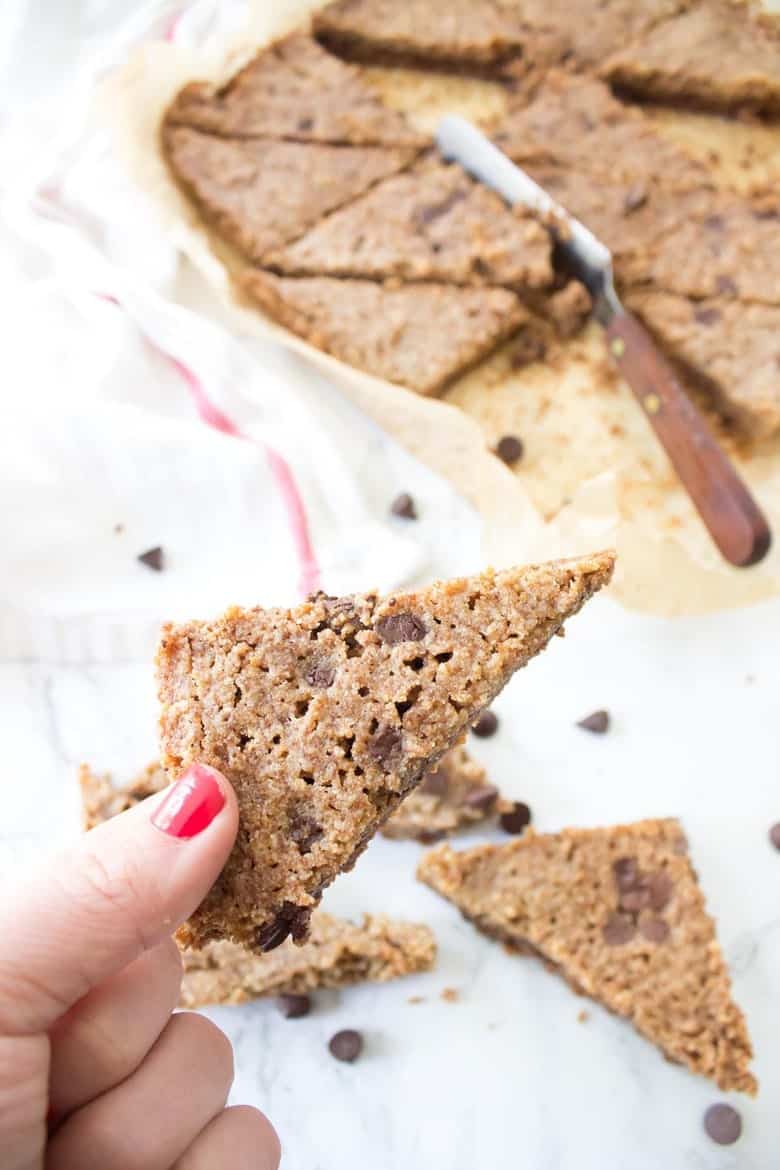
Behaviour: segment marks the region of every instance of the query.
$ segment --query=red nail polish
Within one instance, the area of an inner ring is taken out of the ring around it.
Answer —
[[[178,839],[189,839],[199,834],[209,826],[225,804],[225,795],[211,770],[201,765],[195,764],[176,782],[152,818],[152,823],[163,832]]]

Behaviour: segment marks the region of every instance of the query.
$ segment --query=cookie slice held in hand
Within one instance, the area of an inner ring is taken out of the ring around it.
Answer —
[[[179,934],[184,945],[200,947],[213,939],[228,938],[260,951],[280,945],[289,934],[298,943],[307,939],[310,914],[327,885],[352,866],[371,838],[402,800],[462,737],[473,720],[511,678],[612,575],[613,554],[603,553],[574,560],[484,574],[381,598],[374,594],[333,598],[320,594],[295,609],[230,609],[220,620],[165,626],[157,656],[163,764],[174,778],[196,760],[216,767],[234,784],[241,821],[235,846],[215,886]]]
[[[756,1081],[748,1067],[753,1053],[744,1016],[732,998],[730,979],[679,822],[670,818],[605,828],[526,836],[503,846],[489,845],[458,852],[443,845],[422,857],[417,877],[453,903],[477,928],[521,953],[539,956],[579,993],[591,996],[611,1011],[626,1018],[669,1059],[715,1081],[721,1089],[756,1093]]]

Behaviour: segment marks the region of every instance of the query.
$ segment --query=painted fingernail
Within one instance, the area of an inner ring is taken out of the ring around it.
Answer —
[[[155,827],[175,838],[183,840],[193,838],[209,826],[224,806],[225,796],[219,783],[211,770],[201,765],[195,764],[176,782],[151,819]]]

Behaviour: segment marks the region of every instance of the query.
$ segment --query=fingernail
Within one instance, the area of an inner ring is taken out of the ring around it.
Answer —
[[[175,838],[183,840],[193,838],[209,826],[224,806],[225,796],[212,770],[196,763],[176,782],[151,819],[155,827]]]

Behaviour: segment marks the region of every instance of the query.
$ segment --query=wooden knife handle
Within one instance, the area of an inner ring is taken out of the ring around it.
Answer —
[[[723,450],[717,444],[702,416],[684,391],[670,365],[664,358],[647,332],[631,314],[621,311],[614,314],[606,328],[610,352],[643,409],[715,543],[726,560],[736,566],[745,567],[756,564],[766,555],[771,543],[771,533],[765,517]]]

